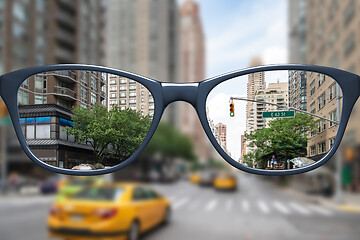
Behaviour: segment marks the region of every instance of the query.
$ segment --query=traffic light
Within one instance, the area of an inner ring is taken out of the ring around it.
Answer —
[[[234,104],[232,101],[230,104],[230,117],[234,117]]]

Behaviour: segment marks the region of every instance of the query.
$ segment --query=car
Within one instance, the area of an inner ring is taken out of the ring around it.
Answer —
[[[55,202],[51,207],[47,222],[49,231],[49,238],[59,238],[68,240],[81,238],[102,239],[124,239],[137,240],[141,234],[163,223],[168,223],[170,220],[171,212],[169,200],[161,195],[151,188],[143,184],[133,183],[109,183],[99,185],[86,187],[81,191],[74,195],[59,202]]]
[[[48,194],[55,193],[58,191],[58,187],[59,183],[61,180],[59,175],[52,175],[40,183],[40,192],[43,194]]]
[[[201,172],[200,177],[199,185],[202,186],[213,186],[213,182],[216,174],[215,171],[211,170],[205,170]]]
[[[70,169],[72,170],[92,170],[96,169],[93,165],[89,164],[82,164],[75,166]]]
[[[221,172],[217,174],[214,180],[214,188],[218,190],[236,190],[237,188],[237,180],[234,174],[230,172],[228,172],[224,171],[226,172]]]
[[[190,173],[189,180],[190,182],[194,184],[198,184],[200,181],[200,174],[199,172],[195,172],[191,174]]]

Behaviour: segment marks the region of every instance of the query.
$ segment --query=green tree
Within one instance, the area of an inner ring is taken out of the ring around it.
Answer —
[[[77,143],[81,143],[85,142],[91,145],[93,149],[94,156],[96,162],[101,162],[108,152],[108,146],[112,137],[112,131],[108,117],[108,112],[106,108],[102,106],[98,105],[93,105],[90,111],[89,109],[78,106],[72,109],[73,115],[71,119],[74,123],[74,126],[70,127],[66,127],[67,134],[74,135]]]
[[[124,160],[131,156],[139,147],[143,141],[147,134],[151,124],[152,119],[148,116],[144,116],[139,112],[130,109],[120,110],[119,106],[115,106],[109,111],[110,124],[110,128],[113,130],[112,133],[111,145],[116,156],[120,158],[120,160]]]
[[[180,157],[185,159],[192,160],[197,159],[194,153],[193,146],[191,139],[185,135],[181,133],[168,123],[161,122],[158,127],[154,135],[149,144],[145,150],[144,155],[148,156],[152,156],[156,154],[160,154],[164,159],[171,158]]]
[[[151,119],[148,117],[144,117],[139,113],[129,109],[121,110],[117,107],[113,107],[109,112],[106,107],[99,105],[93,105],[90,110],[79,106],[72,108],[73,113],[72,120],[75,125],[66,128],[67,134],[74,135],[77,143],[81,143],[85,142],[90,144],[93,149],[94,158],[95,162],[102,162],[105,158],[114,157],[122,161],[132,155],[141,144],[147,133],[151,123]]]
[[[312,115],[298,113],[292,118],[281,118],[273,120],[269,123],[269,127],[255,130],[250,133],[245,135],[246,140],[250,142],[249,147],[257,147],[253,151],[245,155],[244,159],[253,163],[256,161],[259,165],[259,168],[265,168],[269,155],[275,154],[277,158],[284,159],[289,159],[297,157],[306,156],[306,150],[309,133],[315,130],[317,121]]]

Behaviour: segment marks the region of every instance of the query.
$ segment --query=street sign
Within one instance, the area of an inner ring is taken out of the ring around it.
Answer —
[[[272,112],[263,112],[263,118],[277,118],[290,117],[294,117],[295,115],[295,111],[276,111]]]

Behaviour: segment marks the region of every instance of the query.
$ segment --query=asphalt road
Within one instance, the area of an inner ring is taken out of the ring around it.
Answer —
[[[144,235],[143,240],[152,240],[215,239],[243,239],[247,240],[260,239],[307,239],[328,240],[351,239],[358,240],[360,235],[360,214],[343,212],[323,206],[311,204],[287,195],[275,188],[264,179],[260,179],[253,175],[243,174],[239,176],[239,189],[235,192],[218,192],[211,188],[202,188],[183,181],[173,184],[162,185],[158,184],[152,185],[171,200],[173,212],[171,224],[159,227]],[[24,197],[0,198],[0,240],[37,240],[46,239],[46,220],[49,208],[53,199],[53,196],[34,196],[30,197]]]

